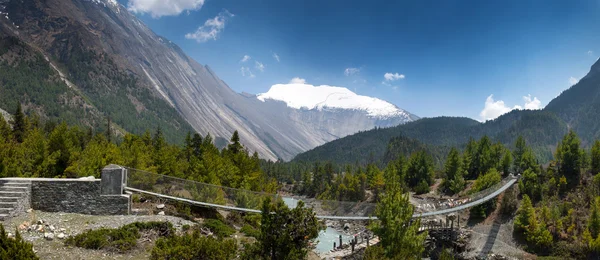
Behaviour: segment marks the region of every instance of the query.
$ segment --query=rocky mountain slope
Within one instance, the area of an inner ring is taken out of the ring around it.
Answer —
[[[237,129],[246,147],[267,159],[290,159],[297,154],[329,141],[378,126],[387,127],[410,121],[416,117],[406,112],[384,118],[371,116],[367,110],[330,107],[321,107],[317,109],[296,109],[281,101],[272,99],[260,100],[255,97],[236,93],[207,66],[202,65],[189,57],[176,45],[164,38],[157,35],[122,6],[111,0],[0,0],[0,27],[47,57],[49,61],[69,88],[75,89],[83,101],[82,106],[97,109],[100,117],[109,115],[116,124],[131,132],[138,133],[160,126],[171,140],[182,139],[186,132],[192,129],[204,135],[209,133],[222,143]],[[1,109],[10,110],[10,106],[0,103]],[[41,111],[45,105],[39,104]]]

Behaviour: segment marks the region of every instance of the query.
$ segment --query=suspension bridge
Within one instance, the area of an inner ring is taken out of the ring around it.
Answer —
[[[232,188],[193,181],[131,168],[122,167],[125,172],[123,183],[125,191],[150,195],[165,199],[187,203],[194,205],[233,211],[261,213],[260,207],[263,200],[268,197],[275,200],[281,198],[285,201],[293,199],[273,194]],[[499,183],[487,189],[458,199],[430,201],[426,200],[415,205],[415,212],[412,218],[421,218],[439,215],[446,215],[473,207],[484,203],[494,198],[515,184],[519,178],[511,175],[505,178]],[[342,220],[362,220],[377,219],[373,216],[375,209],[375,203],[333,201],[309,199],[302,199],[308,207],[312,207],[319,219]]]

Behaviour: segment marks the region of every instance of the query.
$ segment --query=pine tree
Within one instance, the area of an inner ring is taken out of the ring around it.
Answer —
[[[12,131],[9,125],[5,119],[0,115],[0,137],[2,137],[6,140],[8,140],[12,138]]]
[[[202,148],[203,140],[200,134],[196,133],[193,136],[191,143],[192,143],[192,147],[194,155],[198,158],[200,158],[202,154]]]
[[[479,175],[487,173],[488,169],[495,168],[492,158],[491,141],[488,136],[484,136],[478,143],[477,151],[475,154],[473,162],[473,172],[470,173],[470,178],[477,178]]]
[[[519,136],[516,141],[515,144],[515,149],[513,153],[515,172],[517,174],[521,174],[526,169],[522,169],[521,166],[523,156],[528,149],[526,145],[526,143],[523,137]]]
[[[592,148],[591,153],[591,162],[592,174],[596,174],[600,173],[600,140],[596,140]]]
[[[446,175],[446,179],[444,181],[444,188],[454,194],[460,192],[464,187],[465,182],[463,176],[464,171],[462,167],[462,161],[459,154],[458,149],[452,148],[449,154],[444,167]]]
[[[588,222],[588,228],[591,234],[591,235],[594,239],[598,238],[598,236],[600,232],[600,214],[597,201],[592,201],[591,204],[591,211]]]
[[[532,203],[528,195],[523,195],[522,202],[521,200],[521,205],[517,213],[517,216],[514,223],[514,229],[522,234],[524,234],[529,228],[531,219],[535,217],[535,211],[533,207]]]
[[[409,201],[408,194],[403,194],[397,179],[393,178],[392,180],[386,180],[386,187],[385,192],[375,210],[378,220],[373,223],[371,227],[372,231],[380,238],[380,245],[383,249],[385,256],[392,259],[421,259],[421,255],[424,250],[424,242],[427,235],[426,231],[420,234],[418,232],[420,224],[420,219],[412,220],[414,208]]]
[[[25,133],[27,128],[25,122],[25,116],[24,116],[20,102],[17,102],[17,106],[16,111],[13,117],[13,135],[15,139],[18,143],[22,143],[24,139]]]
[[[501,167],[500,165],[503,175],[504,176],[508,176],[510,172],[510,170],[512,163],[513,159],[512,155],[510,151],[506,150],[502,158],[501,163]]]
[[[230,143],[228,146],[227,150],[233,154],[234,156],[244,150],[240,142],[240,138],[237,129],[233,134],[231,138]]]
[[[570,130],[568,134],[564,136],[562,142],[558,145],[556,153],[556,158],[558,166],[558,173],[566,177],[569,184],[574,186],[579,184],[580,175],[582,164],[582,151],[580,147],[580,140],[574,131]]]
[[[409,187],[413,188],[424,181],[427,185],[431,185],[433,182],[432,176],[434,172],[434,168],[431,156],[422,150],[412,154],[409,160],[407,171],[407,179],[406,181]]]
[[[263,203],[262,209],[261,232],[257,242],[257,245],[249,250],[248,254],[254,256],[247,258],[254,259],[304,259],[309,251],[309,246],[314,239],[317,238],[321,227],[312,209],[304,207],[304,203],[300,200],[296,208],[290,210],[282,201],[272,202],[268,197]]]
[[[109,143],[112,142],[112,130],[111,119],[109,115],[107,118],[107,128],[105,133],[106,139]]]

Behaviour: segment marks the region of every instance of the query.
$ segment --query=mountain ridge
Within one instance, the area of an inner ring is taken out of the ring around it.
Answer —
[[[133,133],[140,134],[147,130],[160,126],[170,141],[183,139],[186,132],[191,131],[213,135],[215,140],[228,140],[236,129],[243,143],[249,150],[258,152],[262,158],[274,160],[281,158],[288,160],[297,154],[334,139],[375,127],[393,126],[406,122],[402,117],[391,117],[384,120],[372,118],[360,111],[337,110],[307,111],[296,110],[274,101],[263,102],[235,92],[207,65],[203,65],[191,58],[178,46],[164,37],[157,35],[123,6],[100,0],[34,0],[30,1],[0,0],[1,9],[9,13],[10,19],[0,20],[0,27],[13,31],[16,36],[48,57],[81,92],[81,99],[86,100],[85,104],[98,110],[98,118],[87,124],[101,128],[103,117],[111,116],[114,123]],[[10,104],[0,104],[2,108],[10,110]],[[38,106],[51,106],[46,103]]]

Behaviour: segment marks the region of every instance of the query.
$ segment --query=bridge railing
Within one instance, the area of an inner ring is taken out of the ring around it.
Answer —
[[[441,210],[444,210],[460,206],[483,198],[491,194],[504,186],[511,181],[516,178],[512,176],[508,176],[500,181],[500,182],[488,188],[481,191],[469,194],[459,197],[459,198],[439,200],[432,200],[415,205],[415,213],[433,212]]]
[[[164,195],[179,199],[185,199],[209,206],[219,205],[227,207],[243,209],[260,210],[263,200],[268,197],[276,199],[278,195],[232,188],[193,181],[131,168],[127,168],[127,174],[126,189],[159,195]]]
[[[197,205],[249,212],[260,212],[262,201],[268,197],[274,200],[283,198],[274,194],[232,188],[193,181],[126,167],[127,173],[125,189],[131,191],[149,194],[164,198],[182,201]],[[442,201],[421,203],[415,206],[414,218],[450,213],[480,204],[497,195],[516,181],[516,177],[507,177],[497,184],[485,190],[455,200],[451,203]],[[335,201],[302,198],[306,206],[314,209],[318,218],[327,219],[334,219],[357,220],[375,219],[374,215],[376,207],[376,203]]]

